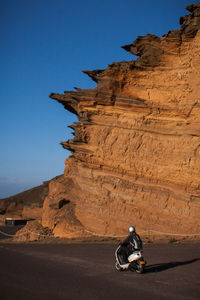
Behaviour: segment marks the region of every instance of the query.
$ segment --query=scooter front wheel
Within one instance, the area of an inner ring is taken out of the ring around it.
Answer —
[[[120,263],[116,262],[115,267],[118,271],[122,271],[122,269],[119,264]]]

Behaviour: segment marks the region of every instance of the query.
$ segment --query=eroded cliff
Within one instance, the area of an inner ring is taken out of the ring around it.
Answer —
[[[63,147],[71,151],[73,155],[66,160],[66,168],[63,176],[51,181],[49,188],[49,193],[44,202],[42,224],[53,230],[55,235],[64,236],[68,233],[84,228],[97,234],[119,235],[125,233],[129,224],[134,224],[139,232],[147,229],[175,233],[200,233],[200,94],[200,4],[194,4],[187,7],[190,14],[180,19],[180,30],[170,31],[161,37],[153,35],[140,36],[132,44],[123,46],[124,49],[138,56],[138,60],[113,63],[105,70],[83,71],[97,83],[97,87],[89,90],[78,89],[74,91],[67,91],[62,94],[51,94],[50,97],[63,104],[65,108],[78,116],[79,121],[70,126],[74,131],[74,138],[62,143]]]

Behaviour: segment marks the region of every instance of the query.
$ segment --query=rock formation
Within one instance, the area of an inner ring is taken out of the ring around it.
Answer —
[[[62,143],[63,147],[71,151],[72,155],[67,159],[64,175],[50,182],[49,193],[44,202],[42,224],[52,229],[55,235],[63,236],[70,232],[78,232],[81,228],[104,235],[120,235],[127,231],[127,226],[134,224],[139,232],[149,229],[165,232],[178,233],[200,233],[200,71],[200,4],[193,4],[186,7],[190,14],[180,18],[180,29],[171,31],[161,37],[149,34],[145,36],[139,36],[134,43],[121,47],[133,54],[139,56],[137,60],[112,63],[105,70],[83,71],[97,83],[97,87],[93,89],[76,89],[76,91],[67,91],[62,94],[51,93],[50,97],[63,104],[65,108],[78,116],[79,121],[70,126],[74,131],[74,138]]]

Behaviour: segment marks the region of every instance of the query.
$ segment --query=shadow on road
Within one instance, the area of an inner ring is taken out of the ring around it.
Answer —
[[[173,262],[165,263],[150,265],[145,267],[145,273],[147,273],[160,272],[165,271],[169,269],[184,265],[190,264],[200,260],[200,258],[195,258],[197,259],[194,259],[182,262]]]

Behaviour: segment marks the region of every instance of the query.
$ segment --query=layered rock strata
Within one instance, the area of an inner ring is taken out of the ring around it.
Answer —
[[[73,91],[67,91],[62,94],[51,94],[50,97],[63,104],[65,108],[78,116],[79,121],[70,126],[74,131],[74,138],[62,143],[63,147],[72,152],[72,156],[66,160],[66,168],[63,176],[56,179],[50,183],[48,196],[45,200],[43,208],[43,225],[53,229],[55,234],[61,236],[72,231],[78,232],[81,228],[100,234],[111,235],[119,235],[124,233],[128,225],[134,224],[140,232],[151,229],[163,232],[190,234],[200,233],[200,74],[200,4],[194,4],[187,7],[190,14],[180,19],[181,29],[170,31],[161,37],[153,35],[140,36],[132,44],[123,46],[124,49],[135,55],[139,56],[138,60],[113,63],[105,70],[83,71],[97,83],[97,87],[89,90],[77,89]]]

